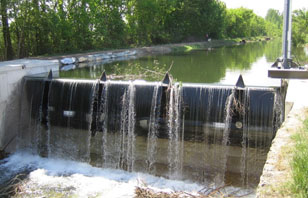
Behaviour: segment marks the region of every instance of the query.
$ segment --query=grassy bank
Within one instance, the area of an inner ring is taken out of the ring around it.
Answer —
[[[303,128],[296,133],[292,138],[293,139],[295,143],[295,147],[293,153],[293,157],[291,161],[292,177],[291,185],[289,186],[290,190],[294,196],[295,197],[308,197],[308,118],[306,114],[306,119],[305,119],[303,124]]]

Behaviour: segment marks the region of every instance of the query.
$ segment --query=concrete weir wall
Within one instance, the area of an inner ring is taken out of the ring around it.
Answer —
[[[59,70],[59,60],[45,60],[23,59],[10,61],[0,62],[0,151],[6,149],[4,150],[9,151],[14,148],[12,146],[19,128],[18,126],[19,112],[19,105],[21,93],[21,81],[23,77],[27,75],[31,75],[50,72],[50,70],[55,71]]]

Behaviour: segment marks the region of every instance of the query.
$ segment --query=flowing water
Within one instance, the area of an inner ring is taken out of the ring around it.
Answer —
[[[258,183],[272,138],[283,117],[281,109],[282,99],[278,91],[271,88],[254,88],[250,87],[239,89],[229,86],[177,83],[170,85],[140,81],[123,82],[55,79],[50,82],[26,77],[21,101],[19,149],[28,150],[28,154],[18,153],[0,163],[0,171],[8,171],[8,176],[27,170],[30,174],[30,183],[42,190],[64,192],[70,195],[102,196],[113,195],[113,197],[132,196],[133,186],[147,185],[152,188],[169,189],[181,190],[192,192],[228,185],[241,189],[242,196],[246,189],[255,188]],[[170,60],[175,61],[170,73],[179,81],[202,82],[231,82],[227,77],[239,72],[249,75],[258,61],[274,61],[269,58],[266,50],[269,46],[271,54],[277,47],[276,42],[252,44],[230,48],[220,48],[209,51],[195,51],[188,54],[167,55],[120,62],[115,67],[126,72],[125,64],[141,65],[145,62],[154,64],[148,70],[161,72],[158,68],[164,65],[168,67]],[[102,69],[113,69],[107,64],[93,67],[85,67],[72,71],[59,73],[61,77],[95,77]],[[85,192],[81,190],[82,186],[90,186],[92,181],[94,186],[104,182],[107,188]],[[11,163],[21,164],[15,170],[8,168]],[[216,67],[208,69],[212,59],[216,61]],[[129,192],[114,192],[126,187],[130,188]],[[234,50],[243,54],[233,55]],[[237,80],[230,78],[234,85]],[[26,156],[26,162],[23,161],[22,155]],[[114,169],[121,169],[128,172],[123,172]],[[223,54],[227,60],[222,60]],[[45,185],[40,183],[40,177]],[[56,188],[45,186],[60,186]],[[84,73],[90,69],[91,73]],[[269,83],[277,82],[268,80]],[[198,73],[195,67],[199,67]],[[229,62],[229,66],[224,66]]]
[[[156,160],[157,148],[157,141],[158,136],[159,124],[160,110],[161,106],[160,105],[160,101],[159,92],[161,91],[160,87],[161,83],[157,83],[154,88],[153,96],[151,106],[151,112],[149,122],[148,134],[147,141],[147,154],[148,172],[151,173],[155,173],[155,170],[153,170],[153,166]]]
[[[125,170],[132,171],[134,170],[135,156],[135,144],[136,140],[135,131],[135,89],[134,85],[131,81],[128,87],[123,96],[122,107],[121,118],[120,141],[120,149],[118,152],[120,153],[119,164],[119,168],[121,168]]]

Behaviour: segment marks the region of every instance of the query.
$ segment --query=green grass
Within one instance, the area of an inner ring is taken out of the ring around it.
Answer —
[[[301,130],[295,135],[293,137],[294,140],[296,145],[295,145],[293,158],[291,162],[292,173],[292,177],[291,192],[292,190],[294,196],[297,197],[308,197],[308,117],[304,122],[304,126],[302,130]]]

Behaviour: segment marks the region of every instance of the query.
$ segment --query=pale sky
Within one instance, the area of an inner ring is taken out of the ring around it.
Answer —
[[[265,17],[268,10],[268,9],[272,8],[278,10],[282,12],[284,8],[284,0],[219,0],[226,3],[227,8],[236,8],[243,7],[254,10],[254,14],[255,13],[260,16]],[[308,0],[292,0],[292,10],[304,8],[308,9]]]

